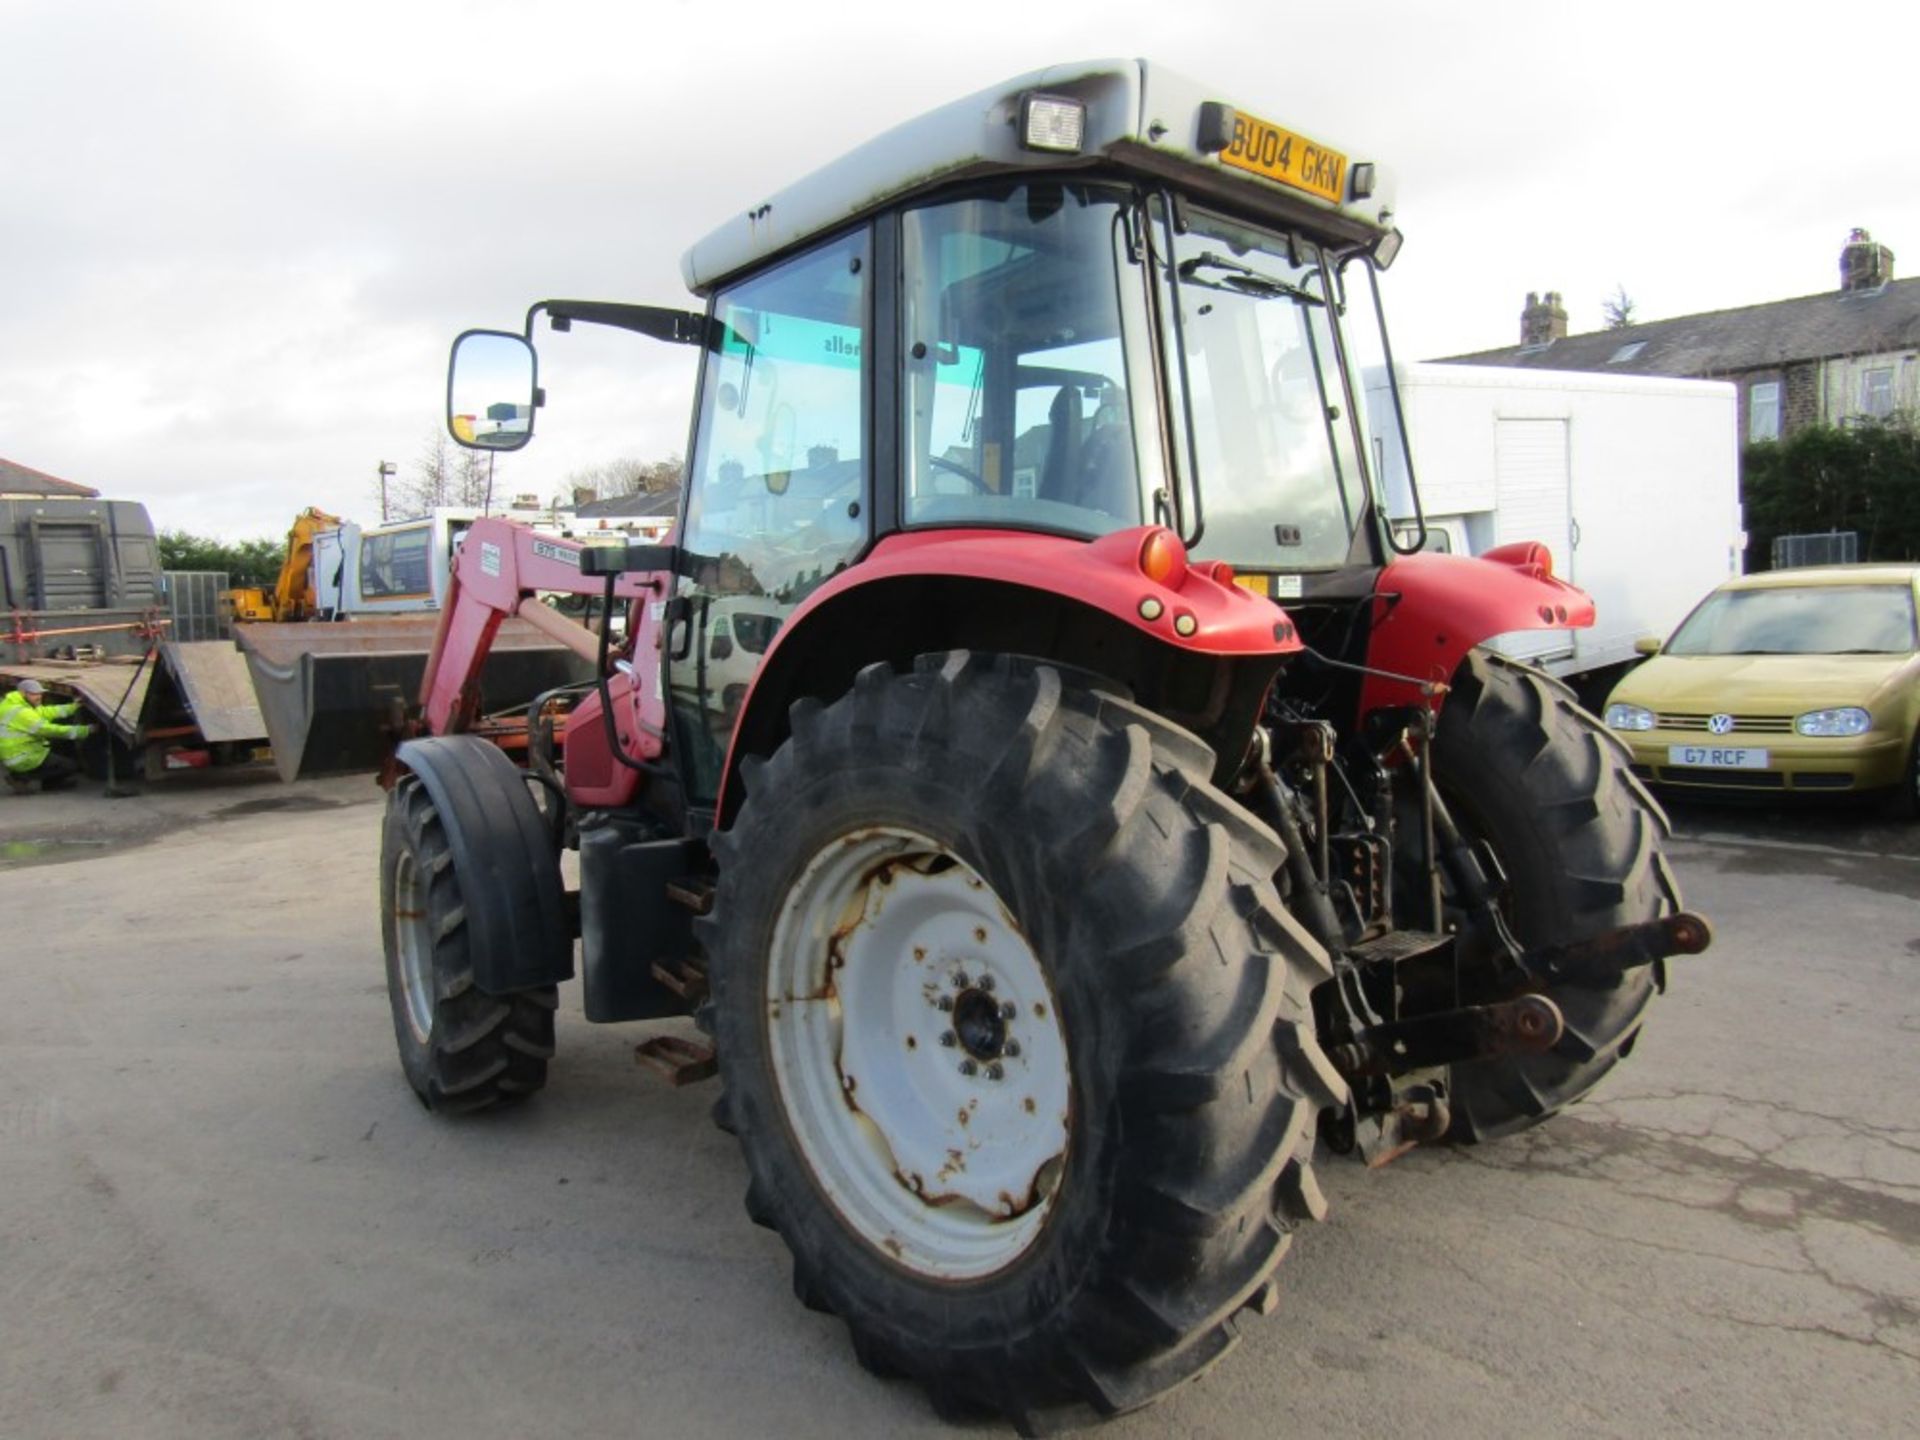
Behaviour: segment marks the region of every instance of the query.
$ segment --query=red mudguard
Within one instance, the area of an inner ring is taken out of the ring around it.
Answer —
[[[1470,649],[1493,636],[1514,631],[1590,627],[1595,619],[1594,602],[1584,591],[1552,576],[1548,549],[1535,542],[1518,542],[1472,557],[1427,553],[1406,556],[1385,567],[1376,581],[1367,665],[1406,679],[1388,679],[1370,674],[1363,683],[1360,704],[1362,717],[1380,708],[1426,703],[1437,712],[1444,700],[1444,689]],[[1422,683],[1442,687],[1423,695]]]
[[[806,616],[835,596],[866,582],[912,575],[947,576],[991,581],[1064,596],[1098,609],[1166,643],[1195,653],[1223,656],[1290,653],[1301,647],[1290,623],[1241,587],[1217,581],[1211,562],[1188,562],[1161,584],[1146,577],[1138,562],[1145,540],[1160,528],[1145,526],[1115,532],[1090,543],[1060,536],[995,530],[948,530],[899,533],[880,542],[865,560],[822,585],[790,616],[775,645],[800,628]],[[1182,634],[1182,616],[1192,618],[1192,633]],[[1149,616],[1141,607],[1149,598],[1159,603]]]
[[[957,577],[1061,596],[1095,608],[1171,647],[1223,659],[1296,653],[1302,645],[1291,620],[1265,600],[1232,583],[1231,574],[1209,562],[1185,562],[1161,583],[1147,577],[1139,563],[1145,541],[1160,527],[1143,526],[1112,533],[1090,543],[1067,537],[997,530],[946,530],[897,533],[879,542],[865,559],[820,586],[787,618],[757,673],[766,676],[780,647],[806,628],[810,616],[836,597],[876,582],[911,576]],[[741,710],[744,718],[762,698],[757,680]],[[724,774],[731,776],[738,761],[738,727]]]

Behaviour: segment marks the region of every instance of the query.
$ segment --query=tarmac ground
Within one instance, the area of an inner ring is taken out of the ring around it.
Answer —
[[[667,1088],[634,1063],[633,1046],[660,1026],[588,1027],[565,990],[549,1089],[520,1110],[451,1122],[425,1114],[400,1078],[376,931],[380,790],[366,777],[283,785],[267,771],[174,778],[112,800],[92,781],[71,794],[0,796],[0,889],[10,1001],[0,1012],[0,1431],[11,1437],[517,1437],[535,1433],[823,1436],[948,1434],[912,1386],[875,1380],[856,1364],[840,1324],[795,1302],[780,1240],[747,1222],[738,1148],[708,1122],[711,1087]],[[1671,854],[1689,899],[1718,929],[1711,951],[1675,965],[1634,1055],[1588,1101],[1522,1137],[1473,1149],[1419,1151],[1377,1173],[1329,1156],[1319,1170],[1332,1208],[1282,1266],[1282,1305],[1203,1379],[1101,1433],[1122,1436],[1885,1435],[1910,1432],[1920,1384],[1920,1122],[1906,1110],[1920,1063],[1920,831],[1849,809],[1789,810],[1678,806]]]

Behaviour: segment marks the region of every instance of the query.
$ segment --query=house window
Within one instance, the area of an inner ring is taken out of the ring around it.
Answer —
[[[1780,437],[1780,383],[1775,381],[1752,384],[1748,391],[1749,413],[1748,440],[1752,442],[1774,440]]]
[[[1865,370],[1862,375],[1860,412],[1868,417],[1883,418],[1893,414],[1893,370],[1890,366]]]

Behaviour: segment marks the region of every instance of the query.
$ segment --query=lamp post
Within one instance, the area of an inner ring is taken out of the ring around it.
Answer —
[[[381,523],[385,524],[388,519],[388,494],[387,481],[396,474],[396,466],[391,462],[383,461],[378,462],[377,472],[379,476]]]

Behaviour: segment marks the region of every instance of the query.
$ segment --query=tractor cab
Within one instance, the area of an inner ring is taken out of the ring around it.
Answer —
[[[1129,60],[1047,71],[919,117],[730,221],[686,252],[682,271],[709,306],[701,317],[632,307],[553,302],[555,320],[602,320],[701,345],[699,397],[690,446],[667,680],[694,802],[716,804],[762,658],[735,638],[737,614],[774,628],[848,567],[905,536],[963,532],[989,548],[1010,532],[1057,539],[1047,561],[1062,581],[1034,604],[1049,615],[1076,592],[1074,543],[1153,526],[1171,533],[1185,557],[1226,565],[1220,575],[1284,603],[1358,566],[1363,594],[1387,555],[1362,443],[1360,365],[1382,345],[1369,268],[1391,258],[1399,242],[1379,168],[1227,105],[1172,73]],[[469,421],[463,443],[514,449],[532,436],[533,361],[503,390],[493,372],[508,336],[469,334],[458,348],[449,413]],[[881,624],[861,658],[909,659],[927,640],[881,639]],[[1165,639],[1207,647],[1207,636],[1177,630],[1168,605]],[[474,414],[510,417],[474,438]]]

